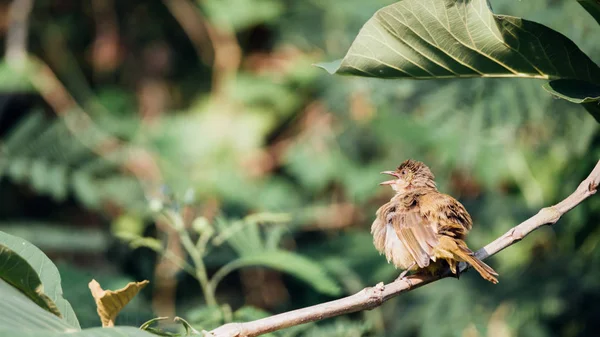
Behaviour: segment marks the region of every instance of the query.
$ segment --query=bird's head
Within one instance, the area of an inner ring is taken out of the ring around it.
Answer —
[[[382,182],[380,185],[390,185],[395,192],[399,193],[404,193],[412,189],[427,188],[436,189],[436,185],[434,180],[434,176],[430,169],[425,164],[421,162],[409,159],[405,161],[394,171],[385,171],[380,173],[385,174],[392,175],[395,179]]]

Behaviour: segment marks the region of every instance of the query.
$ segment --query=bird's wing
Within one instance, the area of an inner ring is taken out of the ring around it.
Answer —
[[[438,242],[436,227],[436,223],[432,221],[431,216],[422,212],[419,202],[419,197],[415,196],[414,200],[410,204],[398,205],[399,208],[392,220],[392,224],[398,237],[412,256],[419,267],[423,268],[428,266],[433,255],[433,249],[437,246]]]
[[[454,237],[462,240],[472,226],[472,219],[462,204],[452,197],[448,195],[440,193],[430,193],[422,196],[420,200],[420,212],[425,215],[431,217],[435,216],[438,234]]]

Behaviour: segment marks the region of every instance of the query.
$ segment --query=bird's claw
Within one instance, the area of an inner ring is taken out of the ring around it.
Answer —
[[[410,270],[406,269],[397,277],[395,281],[399,281],[401,280],[407,282],[409,286],[410,289],[411,287],[412,289],[413,285],[411,281],[410,278],[406,277],[409,271]]]

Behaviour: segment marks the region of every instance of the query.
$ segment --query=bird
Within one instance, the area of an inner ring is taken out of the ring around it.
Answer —
[[[496,284],[498,274],[489,266],[477,258],[467,245],[465,239],[473,224],[471,217],[463,205],[451,196],[438,191],[433,173],[424,163],[410,159],[405,161],[394,171],[385,171],[380,173],[394,176],[392,180],[384,181],[379,185],[388,185],[395,191],[395,195],[385,204],[377,210],[375,219],[371,227],[375,248],[397,267],[404,270],[398,279],[402,279],[410,271],[437,273],[444,267],[442,261],[447,262],[451,272],[458,277],[457,263],[465,262],[471,265],[484,279]]]

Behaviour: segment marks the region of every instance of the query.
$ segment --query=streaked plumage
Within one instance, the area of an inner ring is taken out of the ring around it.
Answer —
[[[399,166],[396,171],[381,172],[398,178],[381,184],[391,185],[397,194],[387,203],[380,207],[371,228],[374,239],[374,244],[378,251],[386,256],[388,262],[392,262],[397,267],[405,270],[422,269],[436,270],[439,265],[433,262],[443,259],[447,261],[452,272],[456,273],[457,262],[464,261],[470,264],[488,281],[497,283],[497,273],[489,266],[476,258],[464,241],[466,235],[472,226],[472,219],[462,204],[450,196],[439,192],[436,188],[433,175],[427,166],[423,163],[411,160],[407,160]]]

